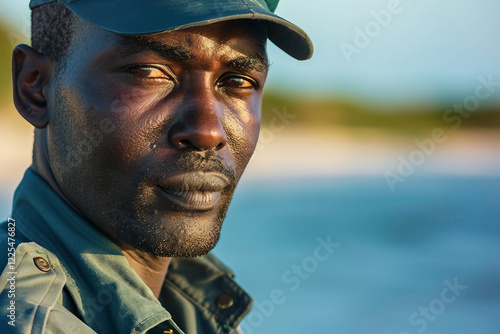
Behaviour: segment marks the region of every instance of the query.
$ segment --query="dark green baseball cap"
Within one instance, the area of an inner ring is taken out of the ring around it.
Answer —
[[[151,34],[210,24],[222,21],[241,19],[261,20],[267,22],[268,28],[268,38],[277,46],[291,56],[299,60],[309,59],[313,53],[313,45],[308,35],[300,28],[274,13],[279,0],[31,0],[30,9],[43,4],[57,1],[66,6],[81,18],[104,29],[121,34],[136,35]]]

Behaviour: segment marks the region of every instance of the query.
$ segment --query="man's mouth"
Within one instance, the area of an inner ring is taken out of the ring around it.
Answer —
[[[162,181],[158,186],[165,197],[168,201],[177,206],[187,210],[206,211],[215,207],[219,200],[223,189],[229,186],[229,181],[223,174],[217,173],[191,172],[193,173],[185,173],[177,175]]]

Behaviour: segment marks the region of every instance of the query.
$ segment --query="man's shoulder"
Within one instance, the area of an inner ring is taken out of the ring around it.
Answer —
[[[44,317],[39,310],[56,302],[66,280],[64,273],[57,269],[58,261],[55,256],[35,243],[31,242],[18,243],[14,248],[14,243],[8,243],[6,247],[2,239],[1,251],[7,253],[7,261],[0,278],[0,312],[4,321],[0,322],[2,332],[8,328],[10,333],[14,328],[16,333],[27,333],[31,331],[26,326],[30,324],[37,325],[41,321],[35,321],[36,317]],[[31,332],[38,332],[34,328]]]
[[[57,257],[48,250],[33,242],[21,242],[15,246],[3,240],[0,243],[1,251],[7,253],[7,260],[0,278],[0,313],[3,319],[0,323],[0,333],[41,333],[49,329],[56,329],[66,333],[71,329],[77,330],[82,333],[95,333],[60,304],[61,295],[66,282],[66,275]],[[7,240],[12,237],[7,233]],[[4,230],[0,236],[5,237]],[[1,227],[5,227],[3,222]]]

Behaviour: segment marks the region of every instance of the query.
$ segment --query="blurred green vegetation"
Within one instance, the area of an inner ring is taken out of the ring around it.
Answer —
[[[445,103],[438,105],[418,104],[398,105],[388,105],[384,107],[380,105],[371,105],[348,98],[343,99],[338,98],[312,96],[277,92],[272,90],[265,92],[263,106],[263,126],[269,125],[276,113],[285,109],[287,113],[296,117],[289,122],[297,124],[320,128],[344,127],[351,128],[372,128],[394,132],[404,135],[412,135],[421,134],[437,127],[450,127],[456,124],[455,122],[446,122],[444,118],[445,113],[454,103]],[[459,129],[490,128],[500,128],[500,106],[487,106],[479,109],[471,113],[470,117],[462,119]],[[461,117],[457,114],[453,117]]]
[[[12,41],[8,38],[14,33],[14,30],[7,26],[2,22],[0,22],[0,106],[5,105],[11,101],[12,101],[11,96],[11,54],[13,46]]]

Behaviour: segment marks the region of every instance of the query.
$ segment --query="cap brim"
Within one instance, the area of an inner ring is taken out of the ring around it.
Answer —
[[[81,18],[107,30],[122,34],[133,35],[151,34],[210,24],[223,21],[242,19],[259,20],[268,22],[268,38],[277,46],[291,56],[299,60],[309,59],[313,53],[313,45],[308,35],[299,27],[273,13],[252,0],[218,0],[207,3],[202,1],[187,0],[163,1],[141,1],[139,7],[136,0],[123,0],[119,1],[113,0],[66,0],[61,2]],[[34,0],[31,5],[33,7],[42,3],[51,2],[46,0]]]

